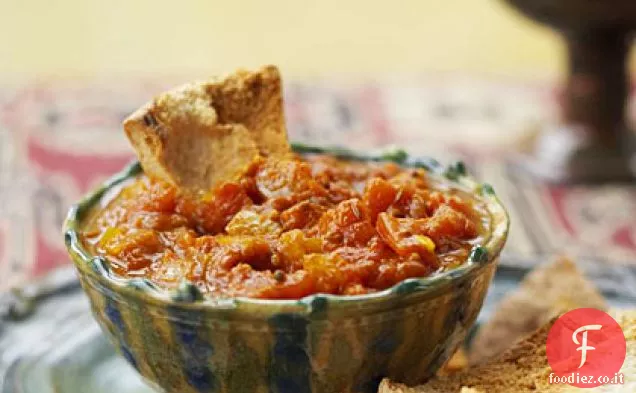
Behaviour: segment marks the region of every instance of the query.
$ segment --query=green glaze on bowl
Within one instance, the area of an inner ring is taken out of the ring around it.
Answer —
[[[294,144],[298,153],[327,153],[350,160],[393,161],[402,165],[425,168],[432,177],[446,177],[447,181],[485,201],[492,220],[492,232],[481,245],[474,248],[468,261],[458,268],[428,277],[407,279],[386,290],[371,294],[351,296],[316,294],[297,300],[268,300],[245,298],[215,299],[202,295],[194,285],[185,282],[175,291],[161,290],[147,280],[122,278],[110,272],[107,260],[87,252],[79,237],[79,231],[88,212],[97,207],[105,193],[141,172],[140,164],[134,163],[70,209],[64,227],[65,241],[91,305],[95,317],[118,350],[149,383],[160,391],[186,393],[245,393],[361,393],[374,392],[383,376],[409,383],[420,382],[431,376],[450,356],[464,339],[480,310],[508,232],[508,217],[491,186],[477,183],[469,176],[462,163],[444,169],[435,160],[411,158],[401,150],[394,149],[375,155],[364,155],[342,149],[326,149]]]

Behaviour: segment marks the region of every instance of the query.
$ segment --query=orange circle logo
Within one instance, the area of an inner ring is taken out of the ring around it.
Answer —
[[[623,384],[623,377],[619,372],[624,362],[626,355],[626,341],[620,325],[609,315],[601,310],[590,308],[581,308],[567,312],[558,319],[551,328],[548,335],[546,346],[547,360],[553,372],[549,375],[550,383],[566,383],[572,386],[583,388],[590,388],[608,384]]]

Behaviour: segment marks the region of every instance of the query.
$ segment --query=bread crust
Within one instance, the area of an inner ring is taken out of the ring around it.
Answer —
[[[130,115],[124,122],[124,129],[136,152],[146,175],[150,177],[171,183],[184,189],[207,191],[222,180],[231,180],[241,175],[252,162],[260,156],[285,155],[290,152],[284,118],[281,78],[277,68],[273,66],[266,66],[254,72],[241,70],[222,78],[214,78],[208,81],[188,84],[162,94]]]
[[[566,385],[549,384],[549,374],[552,372],[547,362],[546,349],[545,345],[549,331],[556,318],[554,318],[536,331],[484,365],[480,365],[469,369],[465,372],[446,377],[437,377],[423,385],[414,387],[410,387],[384,379],[380,385],[379,393],[463,393],[467,392],[490,393],[539,393],[575,392],[583,390]],[[591,392],[611,391],[634,392],[636,387],[636,309],[632,310],[610,310],[610,314],[615,318],[623,330],[627,343],[627,356],[621,371],[625,378],[625,383],[621,385],[610,385],[585,390]]]
[[[552,320],[529,337],[519,342],[499,357],[488,364],[469,369],[465,372],[446,377],[438,377],[419,387],[409,388],[403,385],[383,381],[380,387],[379,393],[459,393],[466,388],[470,388],[480,392],[496,393],[519,392],[531,392],[542,391],[550,386],[548,377],[550,370],[545,353],[545,343],[549,329],[555,320]]]

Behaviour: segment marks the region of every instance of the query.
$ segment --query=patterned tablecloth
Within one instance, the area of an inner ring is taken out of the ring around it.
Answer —
[[[512,168],[509,156],[510,149],[541,123],[555,118],[556,91],[551,84],[465,78],[454,75],[438,75],[434,77],[395,79],[354,84],[341,80],[319,80],[286,84],[286,111],[291,139],[325,145],[345,145],[353,148],[368,149],[394,144],[414,154],[430,154],[444,161],[463,159],[475,175],[490,182],[508,207],[512,218],[511,236],[502,263],[530,265],[555,252],[566,252],[603,271],[636,264],[636,185],[592,187],[546,185]],[[68,206],[134,157],[119,125],[123,118],[152,95],[187,78],[166,78],[159,82],[134,80],[31,83],[0,90],[0,291],[69,261],[64,248],[60,229]],[[634,283],[621,283],[628,287]]]

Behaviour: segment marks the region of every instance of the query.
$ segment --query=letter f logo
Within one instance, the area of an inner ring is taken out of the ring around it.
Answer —
[[[585,364],[588,350],[595,350],[596,348],[587,345],[588,339],[588,330],[600,330],[603,326],[599,324],[600,325],[588,325],[582,326],[574,331],[572,335],[572,340],[575,344],[580,345],[576,350],[581,352],[581,362],[578,368],[580,368]],[[580,343],[578,340],[577,335],[582,332],[582,339]]]

